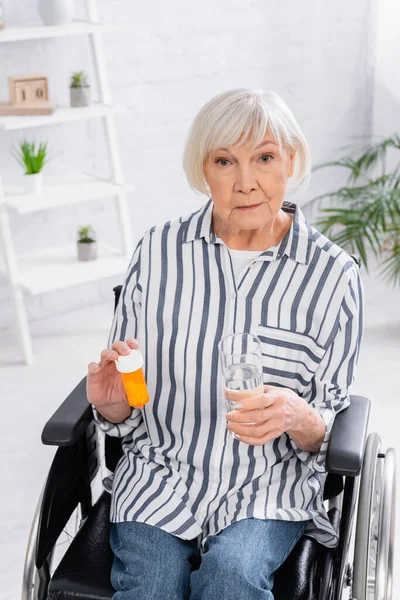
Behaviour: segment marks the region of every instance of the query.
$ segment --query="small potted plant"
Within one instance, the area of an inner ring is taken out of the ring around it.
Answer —
[[[84,71],[77,71],[72,74],[70,84],[70,97],[71,107],[85,107],[90,105],[91,101],[91,89],[89,85],[87,80],[87,76]]]
[[[47,153],[47,143],[40,143],[37,147],[36,142],[31,142],[25,141],[19,143],[19,148],[14,148],[14,156],[25,170],[25,186],[28,193],[32,193],[41,196],[43,188],[43,178],[42,169],[48,160]]]
[[[78,236],[79,236],[77,244],[78,248],[78,259],[81,261],[86,261],[95,260],[97,257],[97,243],[95,239],[95,235],[92,227],[90,226],[82,226],[78,231]]]

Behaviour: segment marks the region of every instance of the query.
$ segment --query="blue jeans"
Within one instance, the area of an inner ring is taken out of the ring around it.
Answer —
[[[153,526],[139,522],[124,522],[111,524],[110,542],[114,555],[111,582],[116,591],[112,600],[190,600],[272,600],[273,574],[285,560],[303,532],[306,522],[296,522],[250,518],[234,522],[215,536],[209,536],[202,555],[197,548],[196,540],[183,540]]]

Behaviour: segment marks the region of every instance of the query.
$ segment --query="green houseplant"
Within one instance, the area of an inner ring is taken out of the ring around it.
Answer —
[[[70,83],[70,95],[71,107],[83,107],[91,105],[91,89],[88,83],[87,76],[84,71],[77,71],[72,73]]]
[[[78,260],[83,261],[95,260],[97,257],[97,243],[95,238],[95,234],[92,226],[88,225],[89,226],[81,226],[78,231],[78,239],[77,243],[78,251]]]
[[[400,284],[400,160],[391,172],[387,172],[387,153],[389,149],[400,150],[400,135],[394,134],[378,143],[371,145],[356,158],[344,157],[336,161],[323,163],[313,170],[333,166],[341,167],[348,171],[348,185],[314,198],[304,205],[305,212],[317,205],[322,214],[316,223],[317,228],[346,251],[357,253],[368,273],[368,256],[371,252],[376,257],[380,270],[380,275],[395,286]],[[327,202],[335,206],[320,207]],[[372,170],[376,173],[373,177]]]
[[[48,160],[47,143],[41,143],[37,146],[35,142],[29,142],[25,140],[23,142],[19,142],[19,147],[13,149],[13,155],[25,170],[25,186],[28,192],[39,195],[42,193],[43,183],[42,169]]]

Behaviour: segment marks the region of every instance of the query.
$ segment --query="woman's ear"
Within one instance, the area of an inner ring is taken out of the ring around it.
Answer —
[[[295,164],[295,158],[297,153],[297,149],[293,149],[291,154],[289,156],[289,162],[288,173],[288,177],[292,177],[294,172]]]

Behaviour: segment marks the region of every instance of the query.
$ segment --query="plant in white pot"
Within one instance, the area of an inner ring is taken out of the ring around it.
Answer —
[[[97,257],[97,243],[95,239],[95,235],[92,226],[82,226],[78,231],[78,236],[79,236],[77,244],[78,248],[78,260],[83,261],[95,260]]]
[[[42,172],[43,166],[48,162],[47,149],[47,143],[40,143],[37,147],[36,142],[29,142],[25,140],[25,141],[19,143],[19,148],[14,148],[14,156],[25,170],[25,187],[28,193],[39,195],[42,195],[43,185],[43,176]]]
[[[84,71],[78,71],[71,74],[70,89],[70,99],[71,107],[85,107],[91,105],[91,89],[88,83],[87,76]]]

